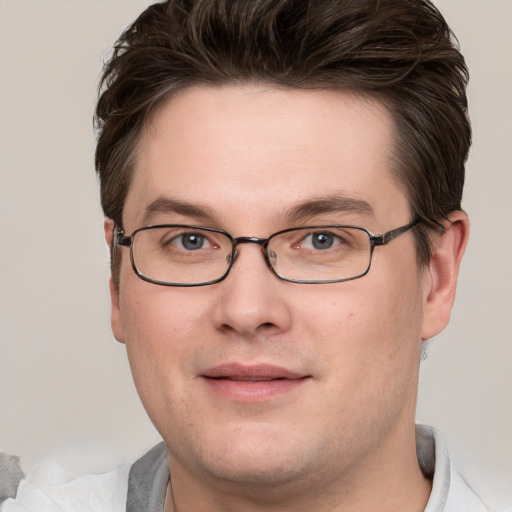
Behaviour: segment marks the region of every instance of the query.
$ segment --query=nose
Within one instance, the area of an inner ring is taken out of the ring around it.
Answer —
[[[256,244],[248,243],[238,247],[236,260],[229,274],[225,280],[215,285],[219,289],[218,301],[215,308],[214,319],[217,328],[248,338],[261,334],[275,334],[289,329],[291,324],[291,310],[286,297],[291,284],[279,279],[268,267],[261,247]]]

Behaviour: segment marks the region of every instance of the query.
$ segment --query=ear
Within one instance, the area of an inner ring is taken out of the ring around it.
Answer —
[[[115,339],[124,344],[124,334],[122,324],[122,320],[120,308],[120,299],[119,286],[114,281],[111,274],[109,280],[109,285],[111,301],[111,326]],[[105,219],[104,226],[105,240],[109,249],[111,258],[113,258],[112,247],[113,234],[115,225],[113,220],[109,219]]]
[[[424,312],[422,328],[422,339],[427,340],[440,333],[448,324],[455,297],[459,268],[467,244],[469,233],[469,221],[467,215],[461,211],[456,211],[449,215],[449,219],[445,224],[445,232],[436,236],[433,241],[432,256],[427,268],[424,302]]]

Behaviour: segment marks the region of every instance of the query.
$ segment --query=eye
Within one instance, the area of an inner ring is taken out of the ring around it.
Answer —
[[[326,231],[316,232],[308,234],[301,242],[301,246],[304,248],[319,250],[325,250],[333,248],[338,246],[344,242],[341,237],[334,234],[334,233]]]
[[[190,232],[192,233],[182,233],[177,236],[173,237],[168,243],[168,245],[172,245],[180,249],[188,251],[194,251],[202,249],[209,248],[213,247],[207,238],[203,234]]]

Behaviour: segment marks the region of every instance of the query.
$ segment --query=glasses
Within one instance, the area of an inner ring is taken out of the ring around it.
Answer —
[[[304,284],[334,283],[357,279],[367,274],[370,269],[374,247],[385,245],[417,225],[417,220],[377,236],[362,227],[339,225],[326,225],[291,228],[273,234],[267,238],[245,237],[234,238],[227,232],[214,228],[175,224],[147,226],[136,230],[128,237],[117,227],[114,232],[114,246],[130,247],[131,262],[134,272],[143,280],[159,285],[188,287],[209,285],[225,280],[238,256],[238,246],[242,244],[255,244],[260,246],[267,265],[276,276],[285,281]]]

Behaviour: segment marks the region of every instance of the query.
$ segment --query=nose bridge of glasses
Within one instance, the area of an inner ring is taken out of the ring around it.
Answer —
[[[243,244],[254,244],[259,245],[264,248],[267,244],[268,240],[268,238],[249,237],[242,236],[244,237],[238,237],[233,239],[233,246],[235,249],[238,245]]]
[[[238,257],[238,246],[242,244],[250,244],[259,245],[261,249],[266,263],[269,268],[272,269],[272,265],[270,261],[272,255],[268,253],[268,246],[269,238],[263,238],[242,236],[233,239],[232,243],[233,249],[233,258],[232,265]]]

